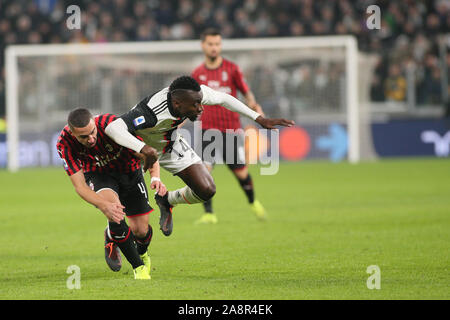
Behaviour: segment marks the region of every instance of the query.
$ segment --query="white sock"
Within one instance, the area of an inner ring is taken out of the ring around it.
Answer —
[[[194,193],[192,189],[187,186],[183,187],[183,188],[168,192],[168,202],[173,206],[177,205],[178,204],[188,204],[203,203],[204,201]]]

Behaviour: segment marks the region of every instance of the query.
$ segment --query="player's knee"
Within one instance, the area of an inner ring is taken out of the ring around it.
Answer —
[[[201,198],[205,201],[206,201],[210,199],[215,195],[216,191],[216,187],[213,181],[205,186],[204,187],[202,191],[202,195]]]
[[[136,237],[141,238],[145,237],[148,232],[149,229],[148,224],[144,224],[146,225],[130,226],[132,232]]]

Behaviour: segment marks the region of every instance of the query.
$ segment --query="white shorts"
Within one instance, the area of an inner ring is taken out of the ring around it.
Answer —
[[[168,171],[174,175],[178,173],[188,167],[194,164],[198,163],[202,163],[201,159],[192,148],[181,135],[178,135],[172,146],[171,150],[170,150],[165,153],[161,154],[158,160],[161,167]]]

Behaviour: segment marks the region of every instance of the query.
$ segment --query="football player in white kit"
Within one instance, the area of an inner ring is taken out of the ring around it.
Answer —
[[[187,119],[195,121],[203,111],[203,105],[221,105],[230,110],[252,119],[266,129],[275,129],[275,125],[292,126],[295,122],[284,119],[271,119],[265,118],[232,96],[212,89],[204,85],[200,85],[190,76],[181,76],[173,81],[170,86],[144,99],[128,112],[109,124],[105,131],[115,142],[130,149],[145,155],[144,171],[151,167],[155,161],[159,161],[159,165],[171,173],[180,177],[187,184],[183,188],[167,192],[163,197],[156,194],[155,199],[161,211],[160,222],[160,227],[164,235],[169,236],[173,230],[172,207],[178,204],[190,204],[201,203],[213,197],[216,191],[213,179],[200,158],[182,136],[177,133],[177,126]],[[139,136],[142,140],[135,137]]]

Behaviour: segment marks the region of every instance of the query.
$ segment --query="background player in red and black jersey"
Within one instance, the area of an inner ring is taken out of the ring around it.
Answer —
[[[75,189],[79,196],[99,209],[108,218],[108,226],[105,232],[105,257],[108,264],[113,271],[118,271],[121,266],[119,248],[133,267],[136,279],[150,279],[150,259],[147,251],[153,234],[148,215],[153,209],[149,206],[147,191],[140,163],[139,154],[116,143],[105,134],[104,130],[106,126],[117,118],[114,114],[105,114],[93,117],[87,109],[80,108],[74,110],[69,114],[68,123],[61,132],[57,144],[57,150],[64,163],[64,167]],[[155,163],[150,172],[153,179],[151,187],[165,195],[166,189],[159,179],[159,164]],[[126,223],[124,217],[126,213],[130,226]]]
[[[216,90],[224,92],[236,97],[238,90],[242,93],[245,99],[245,104],[255,111],[264,116],[261,106],[256,101],[254,96],[246,82],[240,69],[236,64],[226,59],[221,56],[221,35],[218,30],[210,28],[204,31],[201,36],[201,45],[205,58],[204,62],[193,71],[191,75],[195,79],[201,84],[206,85]],[[212,129],[220,130],[224,139],[223,144],[222,157],[226,162],[226,149],[234,151],[235,163],[226,163],[238,180],[240,185],[245,193],[254,213],[261,219],[265,219],[266,215],[263,207],[259,201],[255,199],[253,182],[245,162],[244,137],[238,135],[236,142],[234,137],[227,139],[226,129],[241,129],[239,114],[218,105],[212,106],[204,106],[204,111],[200,119],[203,133],[207,130]],[[204,203],[205,213],[197,222],[200,223],[217,223],[217,218],[213,212],[211,199]],[[203,160],[209,171],[212,171],[214,160],[203,157]],[[202,140],[202,154],[210,142]]]

